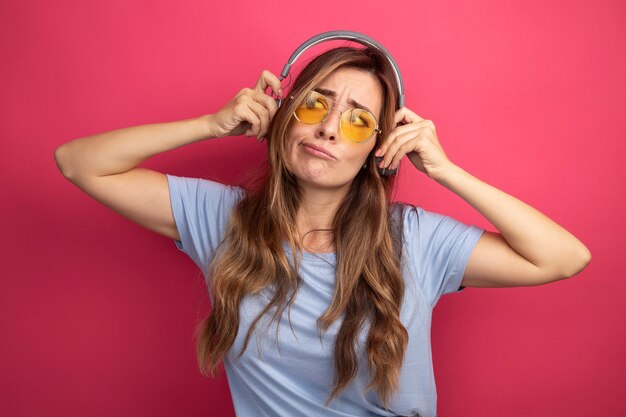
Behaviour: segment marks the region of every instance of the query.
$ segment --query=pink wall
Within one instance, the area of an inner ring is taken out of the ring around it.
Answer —
[[[0,57],[3,200],[3,258],[0,285],[0,415],[7,416],[234,416],[226,379],[203,378],[197,369],[192,334],[195,323],[208,312],[208,300],[197,267],[167,239],[129,221],[88,197],[61,176],[53,161],[53,149],[72,139],[132,125],[177,120],[216,111],[241,88],[253,85],[263,68],[279,73],[292,51],[304,40],[325,30],[348,29],[369,34],[391,50],[403,71],[408,108],[435,122],[440,141],[450,159],[470,173],[537,208],[582,240],[594,254],[591,264],[577,277],[540,287],[493,289],[468,288],[463,294],[442,298],[434,312],[433,345],[440,416],[617,416],[626,413],[624,307],[626,257],[624,251],[626,124],[626,7],[622,1],[401,1],[397,2],[327,1],[300,3],[245,1],[234,2],[183,1],[5,1],[0,2]],[[249,166],[263,159],[265,147],[252,138],[236,137],[195,144],[153,157],[141,165],[166,173],[232,182]],[[406,201],[494,230],[471,206],[406,163],[402,166],[400,196]]]

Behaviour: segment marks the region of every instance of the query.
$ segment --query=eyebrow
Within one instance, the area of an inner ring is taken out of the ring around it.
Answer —
[[[336,95],[335,91],[329,89],[318,87],[312,90],[316,91],[321,94],[329,96],[336,99]],[[348,103],[355,107],[363,109],[368,111],[373,114],[374,114],[374,112],[365,106],[357,102],[353,99],[348,99]]]

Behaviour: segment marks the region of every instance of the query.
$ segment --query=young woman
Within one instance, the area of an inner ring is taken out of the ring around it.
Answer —
[[[132,127],[74,140],[58,148],[54,158],[66,178],[94,198],[137,223],[174,240],[178,248],[188,254],[204,273],[213,311],[198,327],[198,359],[203,373],[214,374],[223,359],[237,416],[436,416],[436,394],[430,347],[431,313],[440,296],[467,288],[540,285],[575,275],[590,262],[590,252],[578,239],[532,207],[476,178],[449,160],[438,141],[434,124],[405,107],[395,109],[398,93],[389,63],[376,49],[341,47],[320,54],[302,70],[280,108],[265,91],[269,86],[277,94],[283,94],[278,77],[264,70],[254,89],[244,88],[217,113],[181,121]],[[243,134],[268,139],[268,169],[257,185],[244,188],[201,179],[172,176],[137,167],[144,160],[156,154],[202,140]],[[390,202],[395,177],[382,175],[379,168],[395,169],[405,154],[415,168],[463,198],[500,231],[491,232],[412,205]]]

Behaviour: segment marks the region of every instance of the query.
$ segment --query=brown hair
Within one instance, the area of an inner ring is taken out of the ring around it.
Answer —
[[[219,364],[236,339],[239,326],[239,306],[244,296],[256,294],[269,286],[274,288],[273,298],[251,324],[239,355],[243,354],[258,320],[274,307],[278,307],[271,320],[280,319],[288,302],[290,309],[300,284],[298,256],[291,265],[282,247],[283,238],[291,246],[292,254],[302,253],[302,244],[297,238],[296,215],[300,202],[300,190],[286,163],[286,139],[294,121],[293,112],[306,93],[338,68],[356,68],[374,74],[381,83],[383,91],[383,104],[379,121],[381,132],[376,138],[376,145],[366,161],[366,169],[359,170],[334,217],[333,228],[337,262],[335,291],[330,306],[317,321],[318,330],[326,331],[332,323],[345,313],[335,344],[335,373],[333,389],[327,400],[327,405],[346,387],[356,374],[358,365],[355,343],[359,332],[365,324],[370,325],[365,348],[372,380],[366,389],[376,389],[386,408],[392,392],[397,390],[399,374],[408,341],[408,334],[400,320],[400,309],[404,293],[404,283],[401,271],[401,228],[391,214],[391,201],[395,177],[383,177],[378,174],[373,153],[395,126],[394,118],[398,94],[393,71],[386,57],[373,48],[339,47],[322,53],[305,66],[296,79],[290,93],[295,99],[285,101],[271,121],[268,134],[268,170],[233,209],[224,239],[208,271],[213,280],[214,299],[211,313],[197,327],[197,347],[198,361],[203,375],[215,375]]]

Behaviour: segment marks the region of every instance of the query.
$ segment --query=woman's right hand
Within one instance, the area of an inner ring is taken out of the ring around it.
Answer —
[[[268,86],[280,97],[282,93],[280,80],[274,74],[267,70],[263,70],[254,88],[244,88],[222,108],[216,113],[212,115],[211,137],[237,136],[245,133],[246,136],[256,136],[259,140],[266,135],[270,122],[278,108],[274,98],[264,93]]]

